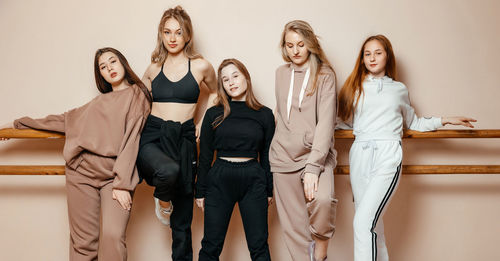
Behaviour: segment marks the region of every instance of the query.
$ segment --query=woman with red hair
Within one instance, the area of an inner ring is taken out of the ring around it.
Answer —
[[[390,41],[384,35],[376,35],[366,39],[362,46],[354,69],[342,88],[339,95],[339,116],[345,122],[352,121],[352,126],[355,139],[349,154],[351,183],[355,204],[355,215],[353,223],[354,231],[354,257],[355,261],[381,260],[388,261],[388,254],[385,242],[382,217],[398,184],[401,173],[402,159],[401,139],[403,132],[403,125],[410,129],[420,131],[432,131],[447,124],[460,125],[473,128],[470,122],[475,122],[474,119],[464,117],[418,118],[410,104],[408,90],[404,84],[397,81],[396,64],[395,58]]]

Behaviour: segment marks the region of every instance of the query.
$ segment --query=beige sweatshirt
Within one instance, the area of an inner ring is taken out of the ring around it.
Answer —
[[[14,121],[14,127],[19,130],[28,128],[60,132],[65,134],[66,139],[63,152],[63,156],[68,167],[74,170],[78,167],[82,160],[81,153],[86,152],[100,156],[115,159],[110,175],[114,178],[113,188],[129,190],[133,190],[139,181],[138,173],[135,165],[142,128],[150,111],[149,103],[139,87],[133,86],[126,89],[99,95],[87,104],[59,115],[50,115],[41,119],[35,119],[24,117]]]
[[[271,167],[271,171],[281,173],[294,172],[304,168],[304,172],[319,175],[324,169],[325,161],[329,158],[335,162],[336,154],[333,137],[336,117],[336,93],[334,72],[326,66],[322,66],[317,82],[317,89],[312,95],[308,96],[314,76],[312,73],[299,110],[299,96],[306,70],[299,70],[293,63],[280,66],[276,71],[275,93],[277,102],[276,119],[276,129],[269,153]],[[287,101],[290,84],[292,69],[295,69],[294,76],[292,103],[289,120],[287,114]]]

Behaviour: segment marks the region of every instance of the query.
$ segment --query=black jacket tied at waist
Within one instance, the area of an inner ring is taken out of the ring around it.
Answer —
[[[141,136],[140,147],[141,148],[146,144],[153,142],[158,144],[162,150],[168,156],[179,164],[180,174],[176,184],[181,185],[186,194],[193,193],[194,180],[196,175],[196,154],[197,156],[196,146],[195,125],[193,119],[191,119],[183,123],[171,121],[171,120],[166,121],[153,115],[149,115]],[[141,175],[141,169],[139,169],[140,177],[145,179],[148,184],[152,185],[151,176],[149,175]]]

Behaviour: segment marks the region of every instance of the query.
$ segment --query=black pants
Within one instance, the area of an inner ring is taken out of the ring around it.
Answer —
[[[170,218],[170,226],[172,230],[172,260],[177,261],[193,261],[191,226],[193,215],[193,201],[192,180],[187,180],[183,172],[192,171],[192,165],[196,167],[196,163],[190,157],[197,154],[194,145],[192,151],[188,145],[183,152],[191,154],[187,160],[182,158],[187,156],[182,153],[177,153],[177,148],[182,147],[182,142],[186,142],[184,137],[168,137],[167,135],[177,132],[181,135],[194,137],[194,123],[189,126],[193,131],[188,132],[180,130],[182,126],[173,122],[166,122],[154,116],[150,116],[144,129],[137,160],[137,165],[141,178],[145,179],[148,184],[155,187],[154,196],[163,201],[171,201],[174,207],[173,212]],[[189,163],[183,169],[181,166],[182,161]],[[178,142],[180,145],[168,141],[168,139]],[[175,161],[174,156],[180,159]],[[157,131],[161,128],[161,132]],[[160,128],[161,125],[165,126]]]
[[[217,159],[213,166],[208,173],[208,186],[205,201],[204,224],[204,236],[202,242],[202,247],[199,254],[199,261],[212,260],[219,260],[231,215],[235,204],[238,203],[243,223],[248,247],[252,260],[257,261],[270,260],[269,250],[267,241],[268,235],[268,225],[267,221],[268,207],[266,189],[267,182],[265,172],[256,160],[238,163]]]

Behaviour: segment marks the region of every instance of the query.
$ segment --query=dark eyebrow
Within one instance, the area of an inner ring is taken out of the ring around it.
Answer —
[[[108,61],[112,59],[113,59],[117,58],[114,56],[110,56],[108,59]],[[99,63],[99,67],[105,63],[103,62],[101,63]]]

